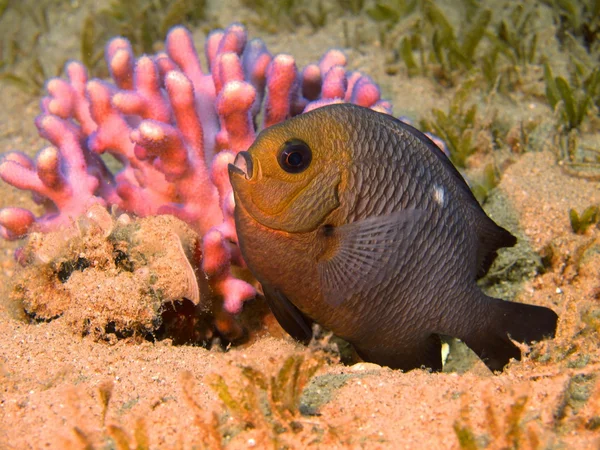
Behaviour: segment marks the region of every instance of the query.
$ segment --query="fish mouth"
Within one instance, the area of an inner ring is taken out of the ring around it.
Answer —
[[[230,175],[242,175],[248,180],[252,178],[253,170],[253,163],[252,159],[250,155],[247,151],[240,151],[237,155],[233,163],[228,165],[228,170]]]

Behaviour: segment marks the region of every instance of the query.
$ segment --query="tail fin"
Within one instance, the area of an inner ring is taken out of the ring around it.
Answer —
[[[468,336],[462,337],[465,342],[484,362],[492,371],[501,370],[506,366],[511,358],[521,359],[520,350],[512,343],[510,339],[523,343],[528,343],[554,337],[558,318],[557,314],[549,308],[501,300],[489,297],[485,300],[489,306],[486,326],[480,328]]]

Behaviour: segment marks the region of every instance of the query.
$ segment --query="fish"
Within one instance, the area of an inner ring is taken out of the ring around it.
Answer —
[[[493,371],[502,371],[512,358],[521,360],[521,351],[513,341],[530,343],[555,336],[558,316],[551,308],[508,301],[487,296],[476,283],[488,271],[500,248],[514,246],[517,238],[488,217],[471,192],[466,181],[445,154],[425,134],[387,114],[351,104],[335,104],[315,109],[263,130],[248,149],[239,153],[228,169],[235,200],[234,214],[240,250],[250,271],[262,285],[266,301],[282,328],[301,343],[311,340],[314,322],[350,343],[363,360],[407,371],[424,367],[436,372],[443,369],[441,345],[445,337],[459,338]]]

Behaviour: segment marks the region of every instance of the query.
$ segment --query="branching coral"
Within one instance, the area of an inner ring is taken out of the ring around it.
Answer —
[[[243,26],[234,23],[225,30],[214,30],[207,38],[205,47],[208,69],[203,70],[190,33],[182,27],[174,27],[166,37],[165,52],[136,59],[128,41],[118,36],[108,43],[105,55],[113,82],[89,79],[84,66],[76,61],[66,65],[67,79],[51,79],[47,84],[48,96],[41,101],[42,113],[36,121],[40,134],[53,145],[38,152],[34,160],[19,152],[6,153],[0,164],[0,178],[15,187],[32,191],[44,212],[38,217],[26,209],[13,207],[0,209],[0,233],[6,239],[18,239],[33,231],[48,232],[71,224],[92,205],[99,204],[142,216],[172,214],[188,223],[201,237],[201,252],[194,264],[203,271],[199,281],[206,280],[214,298],[202,300],[213,307],[217,325],[223,332],[232,329],[234,315],[240,312],[243,302],[256,295],[253,285],[236,277],[232,268],[244,266],[238,247],[233,217],[233,197],[226,169],[237,153],[248,148],[260,128],[272,125],[307,110],[334,102],[350,102],[390,113],[390,104],[380,99],[379,89],[370,78],[357,72],[346,72],[346,57],[338,50],[327,51],[318,64],[310,64],[299,72],[292,57],[284,54],[272,56],[261,39],[247,41],[247,33]],[[113,174],[99,155],[111,154],[123,167]]]

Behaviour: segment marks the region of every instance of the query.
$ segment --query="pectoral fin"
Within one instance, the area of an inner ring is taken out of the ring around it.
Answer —
[[[305,316],[296,306],[292,304],[286,296],[278,290],[263,285],[264,294],[268,305],[282,328],[295,339],[304,343],[308,343],[312,337],[312,321]]]
[[[415,225],[424,214],[423,210],[405,209],[383,216],[378,216],[344,225],[340,227],[329,228],[323,235],[332,249],[318,264],[318,271],[323,295],[326,301],[333,306],[338,306],[351,296],[382,282],[387,276],[386,266],[397,259],[399,254],[407,254],[412,242],[411,235],[416,228]]]

